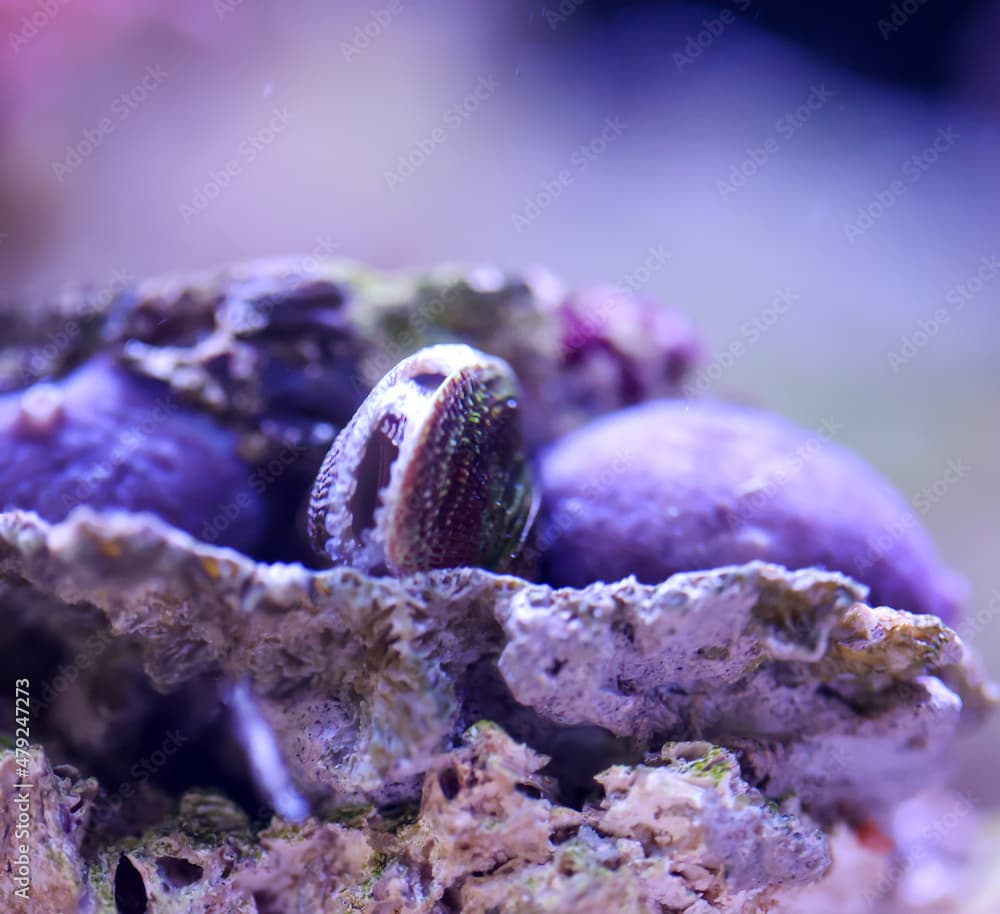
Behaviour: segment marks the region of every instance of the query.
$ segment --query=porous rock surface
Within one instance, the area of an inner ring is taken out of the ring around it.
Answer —
[[[381,580],[344,567],[316,573],[297,565],[262,565],[230,550],[207,546],[149,516],[79,511],[53,526],[28,513],[0,515],[0,580],[19,582],[4,597],[44,613],[55,604],[100,611],[129,650],[138,642],[147,674],[162,691],[209,674],[249,684],[301,791],[318,800],[380,802],[414,797],[417,783],[464,724],[463,705],[474,707],[484,687],[503,694],[497,705],[530,710],[541,732],[584,726],[601,728],[638,753],[656,749],[664,739],[704,739],[739,750],[743,770],[774,799],[793,793],[820,818],[853,809],[870,814],[915,792],[941,770],[957,734],[976,722],[996,698],[961,639],[938,619],[865,605],[863,589],[843,576],[814,570],[790,571],[763,563],[677,575],[657,586],[626,581],[563,591],[471,568]],[[491,686],[471,687],[483,664],[497,671]]]
[[[956,737],[976,725],[997,701],[974,656],[937,616],[917,616],[867,603],[867,590],[841,574],[758,563],[674,575],[661,583],[555,588],[475,569],[377,579],[351,569],[268,562],[207,543],[253,541],[256,558],[306,560],[296,544],[296,512],[333,437],[372,385],[401,358],[430,343],[459,340],[488,350],[512,363],[524,388],[524,418],[531,448],[623,405],[678,393],[700,349],[687,320],[616,289],[568,290],[546,273],[442,268],[424,273],[374,274],[357,265],[327,259],[258,262],[173,278],[142,280],[109,294],[79,291],[0,315],[0,395],[20,422],[23,390],[43,381],[60,385],[97,360],[129,374],[179,411],[196,411],[238,458],[235,480],[268,489],[264,515],[251,502],[215,490],[209,465],[198,483],[225,500],[199,540],[151,515],[79,507],[46,519],[25,510],[0,511],[0,668],[14,667],[32,682],[32,746],[26,771],[17,751],[0,746],[0,893],[14,914],[324,914],[345,911],[755,914],[775,910],[837,910],[838,890],[883,902],[900,883],[885,851],[862,847],[866,827],[886,828],[897,805],[946,773]],[[15,777],[29,780],[35,800],[30,902],[14,896],[11,797]],[[157,758],[187,752],[197,771],[180,787],[161,776]],[[265,515],[270,535],[257,543],[250,526]],[[260,803],[232,798],[251,780]],[[228,796],[190,785],[223,781]],[[7,467],[31,478],[31,460]],[[0,707],[0,723],[9,724],[10,707]]]
[[[510,739],[498,726],[482,722],[466,732],[461,745],[442,755],[424,779],[420,804],[411,822],[386,824],[375,813],[347,812],[337,821],[311,819],[296,825],[276,821],[254,832],[241,811],[219,798],[194,792],[184,796],[177,818],[159,828],[103,848],[93,863],[84,863],[74,838],[90,812],[77,795],[94,787],[55,776],[40,750],[36,752],[33,782],[50,813],[31,838],[47,842],[49,852],[33,864],[33,897],[13,901],[12,914],[76,911],[97,914],[136,910],[159,914],[230,914],[368,912],[488,912],[569,911],[603,914],[612,903],[624,914],[650,911],[743,914],[759,911],[778,889],[816,882],[831,865],[826,835],[793,804],[771,804],[742,781],[732,755],[705,743],[671,743],[645,764],[612,767],[600,777],[608,791],[601,803],[577,811],[550,800],[547,779],[539,774],[547,759]],[[72,816],[74,827],[67,838],[58,818]],[[11,766],[12,752],[0,754],[0,772]],[[0,872],[0,890],[9,889],[9,880]]]

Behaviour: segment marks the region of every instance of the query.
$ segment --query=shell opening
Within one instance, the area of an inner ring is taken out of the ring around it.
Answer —
[[[447,375],[443,373],[428,372],[415,375],[409,381],[419,387],[424,391],[428,393],[432,393],[438,389],[447,379]]]
[[[375,512],[383,491],[390,481],[391,469],[400,452],[399,446],[406,423],[405,417],[397,414],[386,414],[366,443],[364,452],[356,468],[356,488],[349,501],[348,507],[351,517],[352,531],[356,539],[375,526]]]

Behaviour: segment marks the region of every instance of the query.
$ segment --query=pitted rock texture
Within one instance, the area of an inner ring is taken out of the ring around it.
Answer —
[[[481,723],[466,731],[461,745],[440,756],[424,778],[420,804],[405,823],[389,823],[375,811],[345,810],[332,821],[310,819],[296,826],[276,820],[256,831],[236,806],[209,794],[187,793],[176,816],[159,828],[108,846],[84,865],[71,838],[52,845],[51,862],[34,870],[49,892],[32,896],[29,906],[12,907],[13,914],[38,914],[142,912],[146,914],[339,914],[346,912],[436,914],[457,910],[471,914],[574,911],[580,914],[605,914],[611,904],[624,914],[752,914],[786,890],[816,883],[831,866],[826,835],[793,804],[771,804],[741,780],[737,763],[729,753],[705,743],[669,744],[641,765],[612,767],[599,778],[608,790],[601,802],[578,811],[551,801],[548,779],[538,773],[548,759],[513,741],[495,724]],[[57,779],[38,750],[40,769],[36,786],[57,794],[60,804],[94,786]],[[75,806],[75,831],[86,830],[90,808]],[[0,892],[9,888],[9,874],[0,873]],[[11,753],[0,756],[0,770],[6,770]]]
[[[141,389],[165,394],[184,422],[162,442],[153,428],[143,445],[154,460],[105,462],[109,491],[141,497],[81,499],[77,510],[47,511],[42,498],[60,494],[34,458],[11,461],[10,478],[29,487],[22,503],[50,515],[0,513],[0,667],[12,662],[33,683],[33,736],[55,762],[71,759],[88,779],[31,750],[27,776],[38,799],[31,914],[325,914],[339,912],[756,914],[784,902],[836,898],[837,880],[852,879],[851,867],[830,869],[829,829],[844,843],[887,822],[900,801],[946,774],[955,740],[993,708],[998,698],[975,659],[952,630],[937,618],[867,605],[867,590],[841,574],[755,563],[675,575],[659,584],[626,579],[581,589],[551,587],[471,568],[378,579],[344,566],[316,573],[301,548],[301,507],[332,438],[387,369],[415,350],[439,342],[466,342],[506,359],[521,378],[529,453],[598,415],[650,399],[676,395],[700,353],[691,325],[680,315],[615,289],[568,290],[545,273],[504,274],[492,268],[378,275],[354,264],[323,259],[256,262],[185,276],[145,280],[106,293],[78,291],[0,316],[0,397],[9,406],[6,427],[36,435],[55,429],[60,407],[52,392],[109,365],[124,401]],[[114,438],[87,409],[72,412],[82,451],[102,450]],[[198,540],[148,513],[98,513],[95,508],[149,508],[200,535]],[[0,788],[10,795],[12,753],[0,751]],[[191,490],[170,488],[171,468],[192,469]],[[156,755],[186,757],[189,768],[160,771]],[[9,843],[15,807],[4,803],[0,836]],[[73,475],[78,454],[46,452]],[[190,785],[222,782],[229,799]],[[176,499],[185,510],[175,517],[158,499]],[[0,868],[0,892],[17,873]]]
[[[738,750],[744,772],[773,799],[793,793],[820,819],[853,810],[866,815],[891,806],[943,773],[954,739],[996,703],[995,692],[958,636],[936,618],[866,606],[863,589],[841,575],[760,564],[678,575],[655,587],[626,581],[561,591],[473,569],[380,580],[347,568],[315,573],[297,565],[259,565],[235,552],[206,546],[150,517],[79,510],[63,523],[52,526],[25,512],[0,516],[0,580],[21,582],[16,599],[43,608],[59,603],[99,609],[131,649],[139,641],[147,671],[156,687],[167,690],[208,674],[249,683],[301,789],[316,800],[403,801],[461,728],[463,702],[473,701],[471,672],[492,663],[509,695],[551,730],[582,725],[599,727],[644,752],[666,739],[706,739]]]

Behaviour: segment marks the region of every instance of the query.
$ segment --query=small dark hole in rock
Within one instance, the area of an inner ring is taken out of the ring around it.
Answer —
[[[453,800],[458,794],[460,790],[460,782],[456,771],[452,768],[447,768],[439,773],[438,780],[442,793],[447,800]]]
[[[616,686],[620,694],[625,695],[632,695],[637,694],[638,690],[634,683],[631,682],[622,677],[617,677]]]
[[[516,786],[516,790],[523,795],[532,799],[541,799],[543,795],[541,790],[534,785],[522,783],[518,783]]]
[[[552,677],[558,676],[558,675],[566,664],[566,661],[561,659],[554,659],[547,669],[548,675]]]
[[[159,874],[165,883],[173,888],[183,888],[191,885],[200,880],[203,874],[203,868],[183,858],[167,856],[156,857],[156,862]]]
[[[426,392],[434,392],[446,379],[446,375],[438,373],[424,373],[413,376],[411,380],[412,382]]]
[[[717,645],[702,648],[697,651],[698,654],[708,660],[726,660],[729,656],[729,649],[724,645]]]
[[[148,900],[145,885],[139,872],[128,858],[122,853],[116,868],[114,880],[115,901],[118,914],[146,914]]]
[[[379,806],[377,811],[380,817],[384,819],[392,819],[411,814],[415,807],[411,801],[402,801],[390,802]]]
[[[557,846],[565,843],[579,834],[579,826],[570,826],[564,828],[555,830],[552,834],[551,839],[552,843]]]
[[[252,896],[259,914],[283,914],[277,905],[278,898],[272,893],[268,891],[257,891],[252,893]]]
[[[870,716],[871,709],[865,707],[862,703],[842,694],[835,689],[825,684],[821,684],[816,689],[816,695],[833,701],[842,704],[860,717],[864,718]]]

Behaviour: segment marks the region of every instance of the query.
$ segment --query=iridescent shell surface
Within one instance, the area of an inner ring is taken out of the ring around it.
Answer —
[[[400,363],[379,382],[334,443],[320,470],[309,508],[310,537],[317,550],[336,563],[351,565],[370,572],[398,574],[437,568],[476,566],[497,570],[511,569],[528,535],[538,504],[520,427],[520,394],[514,373],[505,362],[463,345],[442,345],[424,349]]]

